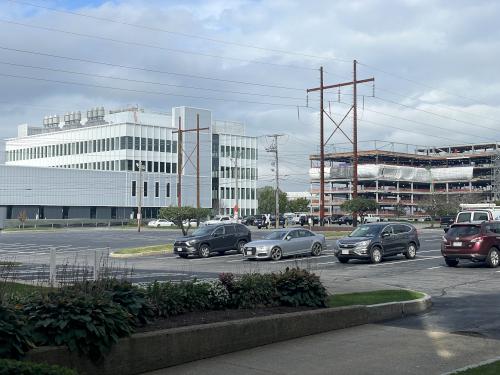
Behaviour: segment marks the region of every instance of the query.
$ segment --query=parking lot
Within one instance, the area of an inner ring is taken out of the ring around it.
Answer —
[[[277,262],[244,260],[240,254],[213,255],[207,259],[193,258],[183,259],[171,254],[136,257],[124,260],[112,258],[110,262],[114,269],[126,272],[134,282],[165,280],[210,279],[222,272],[244,273],[278,271],[297,266],[311,270],[319,275],[333,293],[337,287],[342,290],[351,283],[357,287],[365,282],[378,285],[382,288],[400,287],[423,291],[433,296],[434,306],[431,312],[419,317],[390,322],[386,324],[417,329],[430,328],[468,335],[482,336],[500,339],[500,324],[495,317],[500,303],[500,296],[497,292],[500,286],[500,269],[490,269],[481,264],[463,263],[457,268],[451,268],[446,266],[440,253],[441,229],[420,230],[421,247],[415,260],[407,260],[403,255],[389,258],[378,264],[355,260],[345,264],[338,263],[333,253],[334,240],[327,240],[328,249],[319,257],[286,258]],[[123,248],[171,243],[181,233],[173,230],[154,229],[138,232],[131,230],[110,229],[27,232],[5,232],[0,234],[0,260],[14,260],[21,263],[16,272],[19,277],[33,280],[47,275],[50,249],[55,248],[57,252],[57,262],[60,268],[64,265],[92,265],[94,257],[106,255],[110,251]],[[261,238],[266,232],[255,230],[252,238]]]

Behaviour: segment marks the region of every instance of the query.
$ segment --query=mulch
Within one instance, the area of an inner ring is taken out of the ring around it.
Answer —
[[[156,319],[146,326],[137,328],[136,332],[146,332],[180,327],[194,325],[204,324],[251,318],[260,317],[278,314],[282,314],[302,311],[306,311],[316,309],[309,307],[294,307],[280,306],[278,307],[265,307],[253,309],[234,309],[226,310],[204,311],[191,312],[162,319]]]

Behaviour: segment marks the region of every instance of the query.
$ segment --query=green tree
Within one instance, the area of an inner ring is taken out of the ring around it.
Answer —
[[[287,202],[287,206],[286,211],[289,212],[305,212],[309,211],[309,200],[306,198],[298,198]]]
[[[342,210],[351,213],[354,219],[355,214],[359,217],[359,221],[362,222],[364,217],[367,213],[371,211],[375,211],[378,207],[378,205],[376,201],[372,199],[363,198],[361,197],[357,197],[342,203],[341,208]]]
[[[263,214],[266,213],[271,213],[271,214],[275,212],[275,201],[276,203],[275,194],[275,189],[270,186],[266,186],[258,189],[257,192],[258,205],[259,213]],[[287,207],[287,202],[288,204],[286,193],[279,191],[279,196],[280,212],[285,212]]]
[[[159,214],[159,218],[169,220],[175,223],[182,231],[184,236],[186,236],[190,227],[190,220],[196,219],[198,222],[202,219],[209,217],[212,209],[204,208],[196,208],[187,206],[185,207],[164,207],[160,209]],[[187,219],[188,225],[184,226],[183,223]]]

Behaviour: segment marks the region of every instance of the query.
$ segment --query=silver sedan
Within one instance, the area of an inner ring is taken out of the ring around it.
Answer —
[[[244,246],[243,253],[244,257],[248,259],[266,259],[279,260],[285,256],[304,254],[310,254],[314,256],[319,256],[326,247],[325,235],[317,234],[305,229],[283,229],[274,231],[270,233],[262,240],[253,241],[248,243]]]

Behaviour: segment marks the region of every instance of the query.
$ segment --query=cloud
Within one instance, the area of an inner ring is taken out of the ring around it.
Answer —
[[[183,105],[211,108],[215,118],[246,122],[248,134],[259,136],[271,133],[287,134],[281,139],[283,186],[289,190],[306,190],[309,153],[317,152],[319,143],[318,94],[309,95],[309,108],[296,108],[306,104],[305,89],[319,85],[318,67],[324,65],[326,84],[352,79],[352,58],[359,59],[359,78],[375,76],[375,97],[371,85],[359,86],[359,139],[428,145],[480,142],[498,139],[500,134],[496,121],[499,113],[500,86],[494,78],[500,52],[497,22],[500,11],[500,4],[488,1],[458,1],[448,4],[431,1],[366,0],[362,1],[233,1],[225,0],[203,1],[57,1],[42,2],[47,5],[116,20],[234,43],[223,43],[134,27],[3,2],[0,6],[0,33],[9,36],[0,42],[0,46],[99,61],[110,65],[98,64],[33,55],[0,49],[0,79],[2,86],[0,97],[0,137],[14,137],[19,123],[40,125],[44,115],[87,109],[99,105],[111,108],[137,103],[145,108],[168,111],[174,106]],[[327,106],[337,123],[344,116],[352,99],[350,88],[340,91],[330,91],[326,94]],[[2,19],[117,40],[105,40],[42,30],[6,23]],[[262,137],[261,164],[261,183],[272,183],[272,173]],[[348,148],[347,139],[338,131],[327,146],[327,150]],[[2,62],[81,72],[88,76],[2,64]],[[77,82],[86,86],[16,78],[4,75],[28,76],[50,80]],[[165,72],[189,74],[223,79],[211,80],[171,74]],[[325,119],[325,138],[334,130],[330,120]],[[342,128],[349,135],[352,130],[349,116]],[[92,87],[92,84],[145,92]],[[148,70],[128,69],[112,65],[137,66]],[[111,76],[128,80],[103,78],[91,75]],[[372,146],[369,142],[360,144],[360,148]],[[249,48],[248,44],[265,48]],[[287,55],[277,50],[291,51]]]

